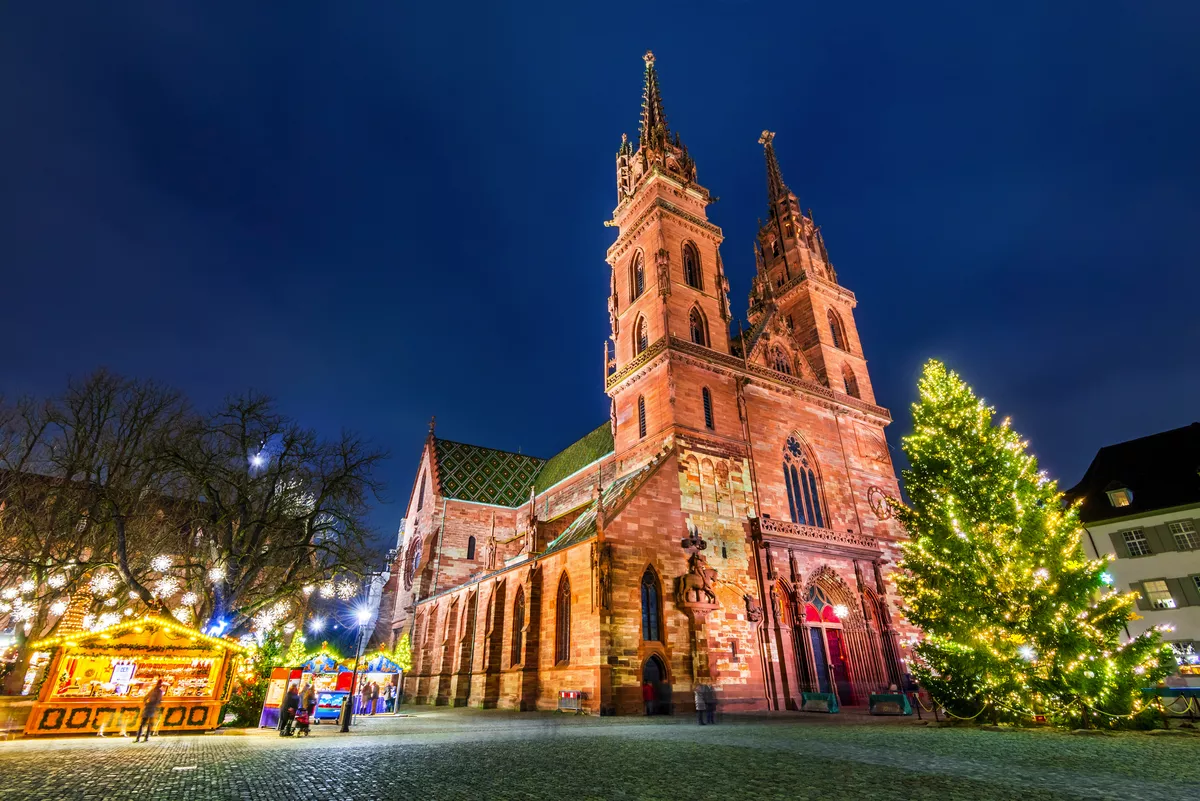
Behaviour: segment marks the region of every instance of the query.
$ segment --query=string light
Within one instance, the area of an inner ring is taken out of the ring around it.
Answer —
[[[170,555],[164,554],[160,554],[152,559],[150,564],[152,569],[158,572],[166,572],[172,567],[172,559]]]
[[[68,600],[60,599],[53,602],[49,607],[50,611],[53,615],[60,616],[66,612],[69,606]]]
[[[214,566],[208,570],[207,574],[208,578],[211,583],[218,583],[224,580],[226,573],[224,566]]]
[[[112,593],[115,589],[118,583],[115,574],[108,572],[94,573],[89,582],[89,588],[92,594],[98,597],[104,597]]]
[[[322,583],[319,589],[319,593],[322,598],[330,599],[334,597],[336,590],[334,583],[331,581],[327,581]],[[15,598],[15,591],[13,596]]]
[[[27,580],[22,581],[19,587],[21,593],[29,593],[33,591],[36,587],[36,583],[29,579],[25,579]]]
[[[190,591],[183,594],[180,599],[180,603],[187,606],[191,606],[197,603],[199,599],[196,593]]]
[[[358,589],[356,585],[349,581],[343,581],[337,585],[337,596],[342,600],[349,600],[353,598],[357,595]]]
[[[53,589],[60,589],[66,585],[67,581],[66,575],[61,573],[56,573],[51,575],[45,580],[48,586]]]

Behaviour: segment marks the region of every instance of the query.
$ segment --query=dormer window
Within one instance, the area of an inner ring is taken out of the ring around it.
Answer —
[[[1120,508],[1129,506],[1132,502],[1133,494],[1131,490],[1124,487],[1114,489],[1107,490],[1107,495],[1112,506]]]

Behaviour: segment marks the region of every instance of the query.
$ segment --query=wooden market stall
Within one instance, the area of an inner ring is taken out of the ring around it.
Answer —
[[[165,732],[202,731],[218,728],[221,705],[229,698],[237,661],[247,650],[232,640],[213,637],[173,620],[155,616],[146,616],[92,632],[69,632],[31,644],[32,649],[49,653],[49,667],[24,731],[29,735],[116,733],[136,730],[144,698],[156,681],[162,678],[164,696],[155,730]]]
[[[394,712],[400,684],[401,667],[394,660],[391,652],[379,650],[362,656],[359,683],[360,687],[375,684],[380,688],[379,698],[374,701],[375,713]],[[370,712],[370,705],[365,705],[356,698],[354,711],[359,714]],[[390,686],[391,693],[387,692]]]

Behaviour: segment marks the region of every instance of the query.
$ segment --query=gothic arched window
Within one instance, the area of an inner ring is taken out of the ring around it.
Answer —
[[[422,472],[420,483],[417,496],[417,511],[422,510],[425,491],[426,481],[426,476],[424,472]]]
[[[857,379],[849,364],[843,364],[843,381],[846,394],[857,399],[861,397]]]
[[[770,363],[772,368],[778,372],[788,375],[793,375],[791,361],[786,351],[782,348],[776,347],[771,353]]]
[[[513,622],[511,656],[511,663],[514,667],[523,661],[523,630],[525,623],[525,599],[523,587],[518,587],[513,605]]]
[[[644,317],[639,317],[634,329],[634,349],[635,355],[642,353],[648,346],[648,327]]]
[[[693,343],[704,346],[708,346],[708,340],[705,322],[702,314],[698,308],[693,308],[689,315],[689,326],[691,339]]]
[[[684,244],[683,253],[683,267],[685,280],[688,285],[699,290],[703,288],[699,255],[694,244],[689,242]]]
[[[559,582],[556,606],[556,629],[555,652],[555,664],[569,662],[570,654],[570,638],[571,604],[569,580],[565,572]]]
[[[645,277],[644,260],[640,250],[634,257],[631,267],[630,283],[631,289],[631,301],[637,299],[643,293],[645,286]]]
[[[783,470],[788,498],[790,515],[793,522],[800,524],[824,528],[825,524],[818,484],[815,461],[808,450],[796,435],[791,435],[785,444],[783,460]]]
[[[652,567],[648,566],[643,575],[641,582],[642,625],[642,639],[648,641],[661,641],[660,608],[660,598],[659,583],[657,575]]]
[[[828,309],[827,314],[833,347],[843,350],[847,350],[844,329],[842,322],[834,310]]]
[[[637,402],[639,437],[644,438],[647,432],[647,425],[645,403],[644,396],[639,396]]]
[[[709,388],[705,387],[702,390],[702,397],[705,425],[708,429],[712,430],[715,428],[711,394]]]
[[[472,560],[475,558],[476,544],[476,539],[472,534],[468,540],[466,560]]]
[[[419,537],[414,537],[409,549],[404,571],[404,582],[406,590],[411,590],[415,577],[420,565],[421,555],[421,541]]]

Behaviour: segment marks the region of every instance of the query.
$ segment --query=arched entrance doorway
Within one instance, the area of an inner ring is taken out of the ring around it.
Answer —
[[[666,667],[662,660],[656,655],[651,655],[645,662],[643,666],[643,686],[648,683],[653,691],[653,701],[651,709],[651,714],[659,715],[664,714],[672,714],[671,699],[672,688],[669,682]]]
[[[842,621],[849,611],[845,605],[832,603],[825,589],[818,585],[809,589],[805,605],[805,624],[808,631],[813,660],[814,674],[819,692],[836,692],[840,704],[849,705],[856,703],[849,664],[849,656]]]

